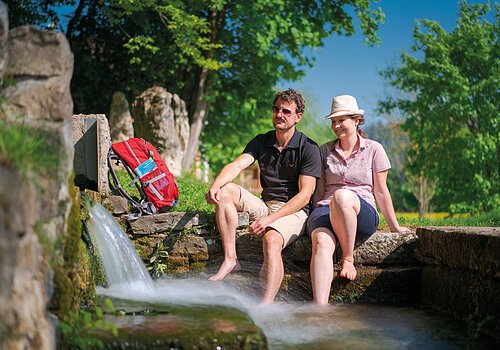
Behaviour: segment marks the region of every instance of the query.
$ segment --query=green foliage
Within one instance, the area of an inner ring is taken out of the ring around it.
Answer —
[[[78,349],[82,350],[91,349],[103,349],[105,345],[103,341],[98,338],[96,335],[110,332],[116,337],[118,334],[117,326],[105,320],[105,312],[115,313],[115,309],[110,299],[106,299],[104,308],[96,306],[93,312],[84,310],[76,311],[70,311],[67,321],[60,321],[58,325],[62,335],[61,344],[58,344],[58,348],[65,349]]]
[[[191,123],[196,115],[203,115],[199,128],[203,133],[190,141],[196,145],[200,136],[205,148],[207,157],[217,170],[240,152],[241,148],[256,134],[272,128],[270,109],[275,87],[279,81],[293,81],[303,77],[305,68],[314,64],[314,48],[322,47],[325,39],[333,35],[352,35],[354,31],[352,13],[360,19],[360,28],[370,45],[377,42],[376,30],[383,17],[380,8],[373,8],[371,0],[305,0],[301,1],[261,0],[254,1],[238,0],[231,1],[223,0],[126,0],[96,1],[82,0],[70,15],[66,31],[75,59],[75,66],[71,87],[76,113],[107,113],[114,91],[123,91],[130,101],[152,85],[159,85],[180,96],[187,104]],[[25,0],[9,3],[14,15],[24,11],[33,15],[20,17],[19,22],[39,24],[53,17],[47,5],[69,3],[73,1]]]
[[[31,171],[41,176],[49,177],[53,175],[57,168],[59,161],[59,155],[56,149],[50,142],[50,138],[42,130],[34,129],[19,123],[10,123],[4,120],[0,120],[0,164],[14,170],[17,170],[22,177],[26,178]]]
[[[498,16],[499,5],[495,3],[495,24],[485,20],[491,8],[486,4],[469,5],[464,1],[460,5],[460,16],[457,26],[448,34],[436,21],[423,20],[415,27],[413,52],[418,53],[418,58],[403,52],[401,66],[388,69],[384,74],[390,85],[403,92],[403,96],[389,98],[380,104],[384,111],[400,110],[405,117],[404,127],[408,134],[407,164],[409,173],[417,178],[422,175],[436,183],[434,203],[443,206],[453,213],[490,211],[500,207],[500,113],[499,109],[500,63],[500,52]]]
[[[391,168],[388,173],[387,184],[390,191],[395,210],[401,212],[410,212],[418,210],[418,204],[410,186],[404,169],[405,151],[408,145],[408,138],[406,134],[401,128],[401,121],[394,119],[389,120],[372,124],[368,127],[363,129],[369,138],[378,141],[383,145],[391,163]]]
[[[169,256],[169,252],[165,249],[163,241],[159,241],[161,242],[156,243],[155,247],[149,259],[149,263],[147,268],[153,278],[159,278],[164,275],[168,268],[168,262],[167,260]]]

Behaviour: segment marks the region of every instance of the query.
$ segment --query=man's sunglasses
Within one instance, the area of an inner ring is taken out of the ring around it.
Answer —
[[[283,115],[286,116],[290,116],[292,113],[292,111],[288,109],[284,108],[281,108],[277,106],[273,106],[272,109],[274,114],[278,114],[280,111],[281,110]]]

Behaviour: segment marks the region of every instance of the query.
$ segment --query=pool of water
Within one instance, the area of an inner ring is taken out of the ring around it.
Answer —
[[[226,283],[215,283],[200,279],[167,279],[154,282],[153,288],[142,288],[136,285],[126,286],[97,290],[101,297],[111,297],[116,308],[127,312],[127,317],[112,317],[108,319],[129,333],[136,333],[143,337],[156,337],[174,328],[177,334],[188,331],[191,335],[207,331],[237,332],[239,327],[244,332],[253,332],[260,328],[266,339],[268,349],[280,350],[303,349],[484,349],[494,348],[488,339],[470,337],[462,323],[434,312],[413,307],[356,303],[352,304],[338,303],[322,306],[301,302],[279,302],[272,305],[261,305],[256,295],[248,295]]]

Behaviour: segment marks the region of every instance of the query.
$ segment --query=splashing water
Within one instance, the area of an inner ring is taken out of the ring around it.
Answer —
[[[103,266],[106,278],[110,288],[141,290],[152,290],[153,286],[153,281],[131,242],[125,234],[120,226],[109,212],[104,207],[99,204],[94,204],[89,209],[90,219],[88,223],[89,232],[96,243]]]

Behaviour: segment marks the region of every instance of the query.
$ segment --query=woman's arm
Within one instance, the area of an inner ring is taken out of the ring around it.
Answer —
[[[388,224],[391,232],[407,233],[412,231],[407,228],[399,226],[395,213],[391,196],[389,190],[387,186],[387,177],[388,171],[386,170],[381,172],[373,172],[373,177],[374,195],[377,203],[385,219]]]

